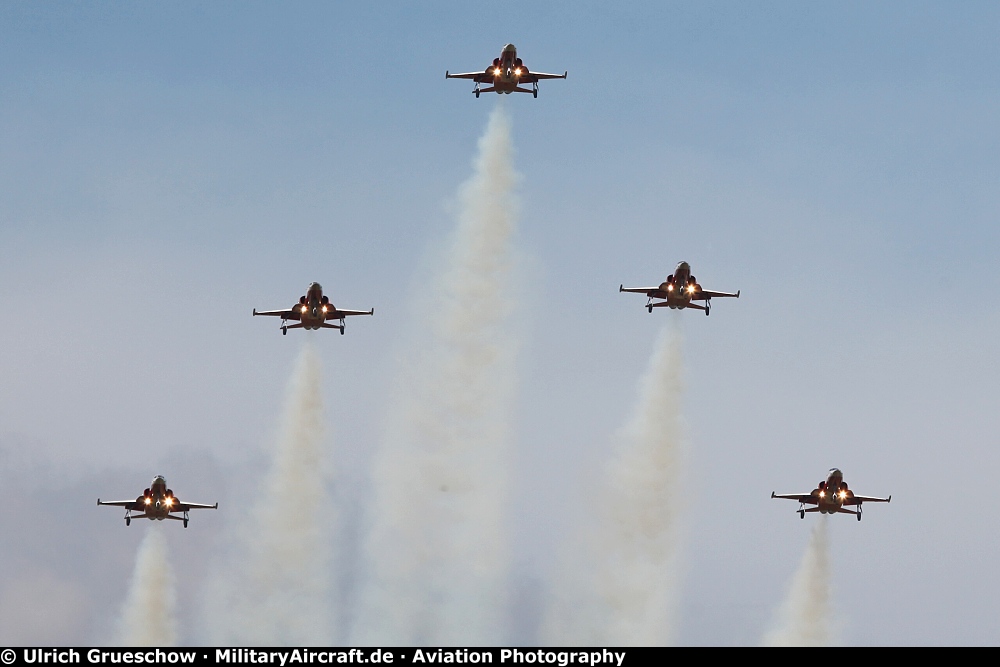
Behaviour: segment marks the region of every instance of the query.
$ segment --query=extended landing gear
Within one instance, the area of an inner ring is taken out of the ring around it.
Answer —
[[[287,335],[287,328],[286,326],[282,326],[281,328],[282,332],[283,335]]]
[[[652,304],[648,304],[647,307],[647,312],[651,314],[653,310],[653,308]]]
[[[538,89],[537,86],[537,82],[534,82],[532,93],[534,98],[537,98]]]
[[[710,300],[706,299],[705,304],[705,315],[709,317],[710,311]]]
[[[804,519],[805,511],[803,510],[799,510],[800,519]]]
[[[341,319],[340,332],[341,335],[344,335],[345,331],[345,323],[346,325],[345,319]]]
[[[859,502],[857,506],[857,512],[856,517],[857,515],[857,520],[860,521],[862,520],[862,512],[861,503]]]
[[[184,518],[183,521],[183,527],[186,528],[188,527],[188,518]]]
[[[130,526],[131,517],[129,516],[125,516],[126,526]]]

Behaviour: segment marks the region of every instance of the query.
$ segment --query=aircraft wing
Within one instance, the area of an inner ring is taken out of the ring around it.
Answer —
[[[218,509],[218,503],[212,504],[188,503],[178,503],[176,506],[172,507],[170,511],[179,512],[185,512],[191,509],[197,509],[201,508],[208,509]]]
[[[621,284],[619,291],[622,292],[637,293],[644,294],[648,296],[652,296],[656,293],[661,291],[659,286],[651,287],[625,288]]]
[[[142,503],[139,503],[134,500],[105,501],[98,500],[98,505],[126,507],[132,509],[141,509],[144,507]]]
[[[296,309],[295,308],[288,310],[279,310],[261,311],[253,310],[253,316],[278,316],[284,319],[295,320],[299,320],[301,313]]]
[[[772,491],[771,498],[789,499],[795,500],[801,503],[807,503],[818,504],[818,498],[811,493],[813,492],[794,494],[777,494]]]
[[[493,76],[488,73],[488,71],[451,74],[446,70],[446,78],[470,79],[479,82],[493,81]]]
[[[373,315],[374,308],[367,311],[361,310],[347,310],[335,309],[326,313],[326,319],[340,319],[343,317],[357,315]]]
[[[891,501],[891,495],[887,498],[870,497],[857,495],[855,495],[845,500],[844,505],[855,505],[864,502],[885,502],[887,503]]]
[[[692,300],[704,300],[708,298],[729,297],[739,298],[740,294],[740,291],[733,293],[729,293],[706,290],[701,290],[692,296]]]
[[[529,70],[526,76],[522,77],[522,79],[526,79],[530,78],[536,81],[546,79],[566,79],[569,71],[565,71],[563,75],[544,73],[539,73],[533,72]]]

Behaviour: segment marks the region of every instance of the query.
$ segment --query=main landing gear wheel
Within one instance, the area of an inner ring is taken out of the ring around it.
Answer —
[[[652,314],[653,307],[652,305],[648,305],[647,307],[648,313]]]
[[[126,517],[126,526],[130,526],[130,517]]]
[[[340,334],[343,335],[344,335],[345,331],[344,327],[342,325],[340,328]]]
[[[533,97],[536,98],[537,98],[537,89],[535,89],[531,92],[533,92]]]
[[[184,519],[183,520],[183,527],[186,528],[188,527],[188,519],[186,518]]]
[[[282,333],[283,335],[287,335],[287,327],[282,326],[284,327],[280,328],[282,329]]]
[[[801,510],[799,511],[800,519],[804,519],[805,510]]]
[[[862,515],[859,510],[856,516],[858,521],[861,521],[862,517]]]
[[[477,88],[474,92],[476,98],[479,98],[480,96],[480,90],[478,89]]]

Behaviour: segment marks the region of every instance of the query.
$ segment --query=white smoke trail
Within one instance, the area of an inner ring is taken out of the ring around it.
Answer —
[[[330,498],[327,453],[325,448],[320,359],[310,344],[305,345],[300,354],[289,386],[284,415],[263,492],[239,528],[235,548],[207,602],[208,617],[213,633],[212,642],[221,645],[329,645],[333,640],[332,613],[330,601],[331,529],[338,519]],[[241,488],[240,492],[249,495],[253,489]]]
[[[511,239],[515,229],[516,207],[514,192],[517,177],[512,165],[511,122],[499,105],[493,112],[480,143],[473,177],[461,187],[458,223],[440,274],[432,287],[430,301],[418,316],[429,326],[429,340],[411,354],[412,364],[397,377],[396,406],[374,466],[375,499],[367,545],[370,581],[363,592],[355,632],[355,644],[389,644],[486,645],[499,643],[506,601],[504,584],[509,561],[504,512],[510,447],[507,426],[513,391],[515,346],[509,324]]]
[[[822,517],[813,529],[809,544],[797,571],[794,576],[787,596],[775,617],[772,630],[768,632],[763,641],[763,646],[830,646],[832,641],[832,617],[830,579],[830,564],[826,517]]]
[[[176,646],[178,638],[176,615],[176,591],[174,578],[161,526],[139,526],[148,531],[139,549],[130,587],[122,612],[120,623],[120,642],[122,646],[133,647],[156,646]]]
[[[681,337],[665,328],[659,337],[642,384],[636,409],[618,442],[603,479],[603,488],[598,492],[596,516],[562,568],[542,630],[545,643],[556,645],[661,646],[672,642],[678,601],[679,517],[682,505],[683,443]]]

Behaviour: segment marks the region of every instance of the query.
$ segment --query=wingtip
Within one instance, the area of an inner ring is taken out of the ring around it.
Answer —
[[[776,497],[776,496],[775,492],[772,491],[771,497],[772,499]]]
[[[449,78],[449,72],[450,71],[446,70],[446,79]]]
[[[564,74],[563,78],[566,79],[568,75],[568,70],[566,70],[565,72],[564,70]]]
[[[218,504],[219,506],[218,502],[216,503],[215,503],[213,508],[216,509],[218,509]]]
[[[892,496],[890,495],[887,500],[887,504],[889,502],[891,502],[891,498]]]
[[[620,284],[619,291],[619,292],[623,292],[623,284]]]
[[[253,316],[256,316],[257,314],[255,307],[253,310]]]
[[[741,290],[738,290],[736,294],[736,298],[739,298],[740,296]]]
[[[372,315],[374,314],[374,310],[373,306],[370,310],[369,314]]]

